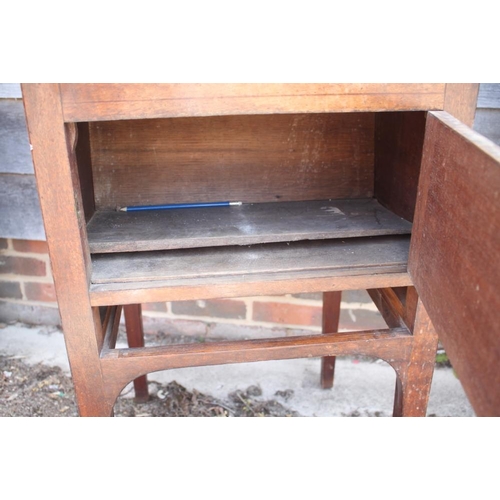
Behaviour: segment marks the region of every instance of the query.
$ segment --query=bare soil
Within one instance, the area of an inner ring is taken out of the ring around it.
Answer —
[[[292,395],[292,391],[278,391],[275,399],[267,400],[263,398],[261,389],[257,386],[250,386],[244,391],[239,390],[229,394],[226,400],[222,401],[194,390],[191,392],[177,382],[173,381],[165,385],[150,381],[149,386],[151,397],[147,403],[136,403],[129,393],[122,394],[116,402],[114,412],[116,417],[292,417],[301,415],[282,404]],[[0,417],[72,417],[78,415],[71,378],[64,374],[60,367],[51,367],[41,364],[29,365],[16,357],[0,356]]]

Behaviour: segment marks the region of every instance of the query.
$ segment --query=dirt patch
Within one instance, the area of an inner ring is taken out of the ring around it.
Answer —
[[[154,382],[148,383],[151,394],[149,402],[140,404],[135,402],[130,393],[125,393],[118,398],[115,407],[115,416],[120,417],[292,417],[301,416],[296,412],[287,408],[279,400],[286,402],[294,392],[279,390],[276,394],[277,399],[264,400],[260,386],[250,386],[244,391],[238,391],[228,394],[227,399],[221,400],[204,394],[195,390],[191,392],[181,385],[174,381],[165,385]],[[59,367],[50,367],[42,364],[28,365],[17,357],[0,356],[0,417],[63,417],[78,416],[72,380]]]
[[[0,417],[73,416],[77,416],[77,410],[74,398],[74,392],[71,379],[65,375],[60,368],[40,364],[32,366],[25,364],[22,360],[15,357],[0,356]]]

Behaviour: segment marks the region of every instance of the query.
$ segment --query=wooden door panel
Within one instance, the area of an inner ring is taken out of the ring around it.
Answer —
[[[409,271],[424,304],[472,405],[477,415],[500,416],[500,148],[445,112],[430,112],[427,121],[418,197],[409,260]]]

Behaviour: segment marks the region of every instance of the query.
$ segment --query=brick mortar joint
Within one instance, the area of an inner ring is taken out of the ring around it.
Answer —
[[[223,300],[229,302],[244,302],[247,307],[247,316],[249,310],[253,310],[254,302],[269,303],[273,303],[314,307],[322,307],[322,300],[302,299],[289,296],[261,296],[263,297],[255,296],[253,297],[230,298],[214,299],[206,299],[207,301],[214,300]],[[371,302],[367,303],[361,302],[351,302],[341,301],[341,308],[348,309],[360,309],[373,311],[377,311],[375,304]],[[171,305],[173,301],[167,303],[167,309],[171,309]]]
[[[165,312],[148,311],[143,313],[145,318],[176,321],[187,321],[205,325],[208,330],[214,325],[219,325],[239,327],[250,327],[270,329],[296,330],[300,330],[317,333],[321,333],[323,329],[319,326],[307,325],[301,325],[282,323],[265,322],[252,320],[253,321],[241,320],[228,320],[223,318],[192,316],[188,316],[186,315],[182,317],[176,316],[168,316]],[[350,328],[340,327],[338,332],[348,332],[359,331],[359,328]]]
[[[270,302],[289,303],[293,303],[299,305],[315,305],[322,304],[322,300],[318,299],[306,299],[294,297],[290,295],[278,296],[257,296],[247,297],[246,299],[253,302]]]
[[[21,299],[5,298],[0,298],[0,302],[17,304],[19,305],[34,306],[38,306],[49,307],[52,309],[58,309],[58,303],[51,301],[37,301]]]
[[[261,330],[267,330],[271,332],[277,332],[275,331],[283,332],[284,336],[297,335],[294,333],[298,330],[303,331],[305,335],[322,333],[305,328],[297,328],[279,324],[260,325],[252,324],[253,325],[244,324],[243,326],[246,330],[250,329]],[[216,330],[221,327],[225,329],[230,328],[234,328],[235,334],[240,326],[238,325],[232,325],[217,321],[207,323],[196,318],[192,321],[200,329],[204,330],[204,335],[208,337],[213,335]],[[145,316],[145,325],[148,325],[148,320],[155,320],[159,318],[151,316]],[[145,326],[145,334],[148,335],[151,331],[148,326]],[[122,329],[124,326],[123,317],[121,323]]]
[[[264,301],[258,297],[252,298],[252,307],[255,302],[259,302],[267,304],[271,303],[302,306],[309,307],[317,307],[322,308],[322,301],[303,299],[296,299],[292,297],[288,300],[287,297],[279,297],[279,300],[275,300],[271,297],[266,296]],[[361,310],[365,310],[377,312],[378,310],[373,302],[368,303],[360,302],[351,302],[341,301],[341,309]]]
[[[28,301],[25,288],[24,282],[20,282],[20,286],[22,297],[21,301],[22,300],[26,302],[27,301]]]
[[[182,320],[197,320],[205,322],[205,323],[222,322],[229,324],[245,324],[248,320],[244,318],[231,318],[216,316],[188,315],[190,314],[177,314],[172,312],[150,311],[145,311],[144,314],[148,314],[153,313],[156,315],[160,315],[165,318],[175,320],[177,319]]]
[[[0,274],[0,282],[10,282],[27,283],[31,283],[50,284],[54,284],[52,277],[46,274],[45,276],[30,276],[15,274]]]
[[[26,252],[18,251],[13,248],[1,249],[1,254],[6,256],[17,257],[34,258],[46,261],[50,261],[50,257],[48,253]]]
[[[249,298],[247,298],[245,304],[246,302],[246,320],[248,321],[252,321],[254,309],[254,301]]]

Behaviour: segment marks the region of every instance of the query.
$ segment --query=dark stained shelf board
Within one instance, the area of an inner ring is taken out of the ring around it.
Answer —
[[[166,210],[135,212],[97,212],[88,224],[88,235],[91,253],[132,252],[235,245],[249,245],[267,243],[338,238],[346,238],[398,234],[411,234],[411,223],[395,215],[371,198],[367,199],[333,200],[247,204],[229,207]]]
[[[93,255],[92,260],[93,267],[92,284],[139,283],[161,281],[167,286],[181,286],[196,283],[218,283],[222,281],[233,280],[243,281],[255,278],[281,280],[299,278],[367,275],[372,274],[406,272],[410,236],[382,236],[376,237],[266,244],[246,246],[235,246],[147,252]]]

